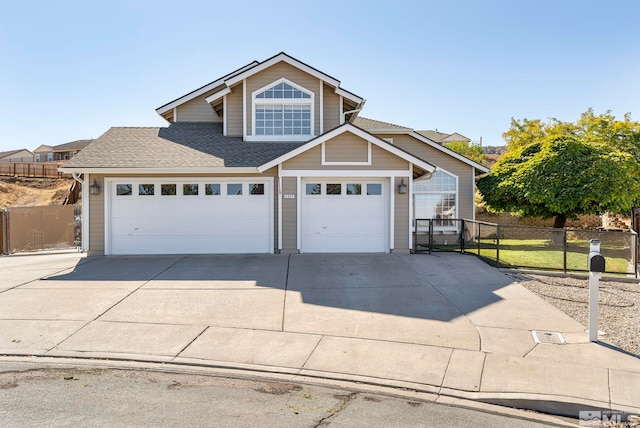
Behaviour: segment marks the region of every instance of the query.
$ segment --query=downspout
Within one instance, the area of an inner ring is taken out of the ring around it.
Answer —
[[[347,114],[352,114],[352,115],[349,121],[349,123],[353,123],[353,121],[356,118],[357,114],[353,114],[351,113],[358,113],[363,109],[366,102],[365,98],[357,107],[356,109],[348,111],[342,113],[342,123],[346,123],[346,116]]]
[[[72,175],[73,179],[80,183],[82,185],[84,184],[84,180],[79,178],[79,173],[77,172],[72,172]]]

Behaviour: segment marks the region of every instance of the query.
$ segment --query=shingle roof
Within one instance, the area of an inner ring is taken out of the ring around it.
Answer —
[[[305,143],[279,142],[244,142],[241,137],[226,137],[222,135],[222,123],[193,123],[179,122],[163,128],[145,128],[115,127],[110,129],[74,157],[65,163],[64,168],[173,168],[196,167],[257,167]]]
[[[359,116],[354,119],[353,124],[361,128],[370,132],[391,131],[403,131],[410,132],[414,129],[390,123],[367,118]]]
[[[62,151],[81,150],[85,148],[92,142],[95,141],[92,139],[87,139],[83,140],[78,140],[71,142],[58,145],[53,147],[54,151]]]
[[[424,130],[420,131],[415,131],[419,134],[435,142],[440,143],[447,137],[452,134],[438,132],[440,131],[428,130]]]
[[[0,152],[0,159],[7,157],[9,157],[14,154],[25,150],[30,152],[31,153],[28,149],[17,149],[19,150],[14,150],[2,152]]]

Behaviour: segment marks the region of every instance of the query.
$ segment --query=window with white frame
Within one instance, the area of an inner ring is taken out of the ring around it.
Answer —
[[[415,180],[413,184],[415,219],[432,219],[437,220],[433,223],[434,228],[443,229],[455,229],[457,224],[452,220],[457,218],[457,177],[441,170],[437,170],[429,180]]]
[[[306,90],[285,79],[281,79],[253,93],[253,134],[256,140],[285,140],[304,141],[314,135],[313,116],[313,93]]]

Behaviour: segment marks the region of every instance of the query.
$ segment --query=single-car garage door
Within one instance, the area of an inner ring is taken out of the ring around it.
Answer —
[[[388,209],[387,184],[384,180],[370,181],[357,179],[308,179],[303,181],[302,191],[301,228],[301,251],[308,252],[330,253],[335,252],[389,252],[388,235]]]
[[[241,179],[223,180],[214,178],[180,179],[119,179],[108,179],[110,201],[107,222],[107,254],[185,254],[208,253],[269,253],[273,251],[272,200],[271,181],[256,179]]]

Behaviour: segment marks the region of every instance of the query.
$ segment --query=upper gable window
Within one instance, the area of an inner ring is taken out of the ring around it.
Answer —
[[[283,78],[257,90],[252,93],[252,110],[253,114],[252,135],[247,137],[248,140],[259,141],[305,141],[314,136],[314,120],[313,111],[314,93],[303,88],[288,80]]]

